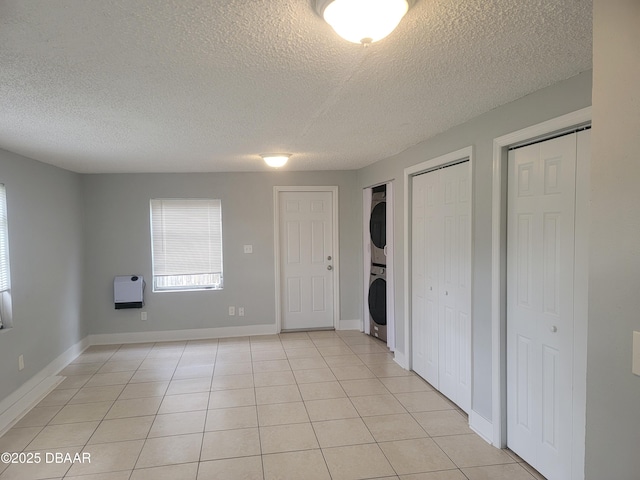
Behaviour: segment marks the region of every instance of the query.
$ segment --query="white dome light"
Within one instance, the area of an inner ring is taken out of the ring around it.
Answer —
[[[355,43],[360,43],[366,45],[375,42],[384,38],[394,30],[408,10],[413,0],[316,0],[316,7],[318,12],[337,33],[346,40]]]
[[[287,162],[291,155],[289,154],[283,154],[279,153],[277,154],[262,154],[261,156],[264,160],[267,165],[274,168],[278,168],[284,166]]]

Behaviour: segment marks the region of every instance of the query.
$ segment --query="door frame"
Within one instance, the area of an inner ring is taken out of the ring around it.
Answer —
[[[366,334],[370,334],[370,314],[368,304],[368,299],[371,263],[370,238],[369,224],[371,213],[372,189],[381,185],[386,185],[387,190],[386,209],[386,229],[387,251],[386,278],[387,294],[387,338],[386,345],[392,352],[396,352],[395,296],[394,265],[395,260],[394,253],[395,248],[394,244],[395,226],[394,214],[395,200],[393,186],[395,179],[392,179],[363,188],[363,260],[363,310],[362,331]]]
[[[475,210],[474,193],[474,148],[470,146],[409,167],[404,170],[404,290],[404,346],[404,358],[398,359],[398,352],[396,352],[396,361],[407,370],[412,370],[412,347],[411,343],[412,313],[411,309],[412,287],[412,276],[411,265],[412,261],[411,242],[412,234],[411,230],[412,204],[412,177],[424,173],[468,160],[469,164],[469,183],[471,207],[471,238],[474,239],[474,214]],[[471,361],[470,370],[471,384],[470,389],[471,393],[470,406],[472,411],[473,387],[473,324],[474,266],[473,240],[470,244],[470,259],[471,273],[470,277],[471,310],[470,331],[471,345]]]
[[[491,310],[492,334],[492,424],[482,431],[495,447],[504,448],[507,444],[506,419],[507,415],[506,340],[506,260],[507,168],[509,147],[535,141],[542,141],[566,130],[591,123],[593,108],[588,107],[511,133],[494,139],[493,144],[492,233]],[[572,406],[574,414],[572,437],[572,479],[584,478],[584,457],[586,386],[586,351],[587,341],[586,322],[587,288],[588,268],[577,261],[575,271],[574,322],[582,316],[585,320],[583,328],[574,323],[573,390]],[[577,210],[575,220],[576,242],[576,253],[584,255],[587,250],[588,226],[588,212]],[[589,196],[589,182],[580,181],[580,175],[588,175],[589,171],[588,167],[578,170],[576,176],[576,205],[585,203]]]
[[[370,334],[370,313],[368,305],[368,298],[371,263],[371,252],[369,226],[369,222],[371,214],[372,192],[372,187],[367,187],[363,189],[363,236],[362,240],[363,250],[363,311],[362,330],[366,335]]]
[[[340,291],[339,278],[340,274],[339,261],[339,225],[338,214],[339,210],[338,195],[338,186],[274,186],[274,250],[275,272],[275,307],[276,329],[277,334],[281,332],[282,324],[281,311],[282,313],[280,253],[280,216],[279,212],[280,204],[280,192],[323,192],[332,194],[332,225],[333,233],[332,244],[333,270],[334,274],[333,285],[333,321],[334,329],[338,330],[340,318]]]

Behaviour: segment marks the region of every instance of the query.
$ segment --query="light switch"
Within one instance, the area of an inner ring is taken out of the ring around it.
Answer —
[[[636,375],[640,376],[640,332],[634,330],[633,335],[633,355],[632,372]]]
[[[252,252],[252,245],[244,245],[244,253],[247,254],[251,254]]]

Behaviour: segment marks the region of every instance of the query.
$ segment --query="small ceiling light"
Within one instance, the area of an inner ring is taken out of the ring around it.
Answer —
[[[350,42],[362,44],[366,46],[384,38],[394,30],[415,0],[316,0],[316,10],[324,19],[341,37]]]
[[[261,154],[261,156],[267,165],[274,168],[278,168],[284,166],[287,162],[291,155],[290,154],[276,153],[272,153],[270,154]]]

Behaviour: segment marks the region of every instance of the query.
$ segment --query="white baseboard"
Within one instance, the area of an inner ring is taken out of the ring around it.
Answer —
[[[408,362],[406,357],[404,353],[397,350],[394,353],[394,361],[399,365],[406,370],[410,369],[409,368]]]
[[[162,331],[156,331],[89,335],[63,353],[11,394],[0,402],[0,436],[17,422],[43,398],[66,378],[56,375],[90,345],[100,345],[205,339],[277,334],[276,324],[261,325]],[[362,326],[361,320],[341,320],[340,325],[340,330],[361,330]],[[396,351],[396,361],[401,354]]]
[[[489,444],[493,444],[493,424],[475,411],[471,410],[469,417],[469,427]]]
[[[356,319],[352,320],[340,320],[339,323],[338,330],[357,330],[362,332],[363,331],[363,327],[362,320],[360,319]]]
[[[60,355],[11,394],[0,402],[0,436],[12,426],[34,406],[56,387],[60,383],[64,380],[64,377],[56,376],[57,373],[73,360],[90,345],[88,337],[85,338],[71,347],[66,351]]]
[[[122,333],[104,334],[97,334],[89,335],[90,345],[96,345],[121,344],[187,340],[192,340],[249,336],[276,334],[276,324],[268,324],[266,325],[258,325],[194,329]]]

